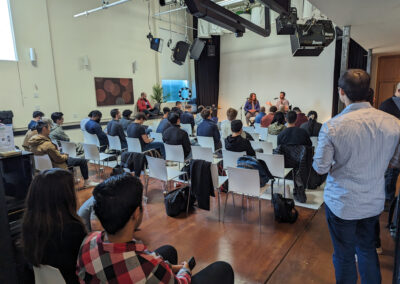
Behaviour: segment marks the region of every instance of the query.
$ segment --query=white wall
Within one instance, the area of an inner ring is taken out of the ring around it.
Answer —
[[[272,101],[274,97],[278,97],[280,91],[285,91],[288,99],[292,105],[300,107],[304,113],[315,109],[319,115],[319,121],[325,121],[331,117],[335,43],[326,48],[319,57],[292,57],[289,36],[276,36],[275,23],[272,27],[271,37],[264,38],[247,30],[242,38],[237,38],[233,35],[222,35],[221,42],[220,81],[219,106],[223,108],[219,112],[220,119],[226,119],[226,110],[230,107],[238,108],[244,104],[246,99],[251,92],[255,92],[261,104],[265,105],[266,101]]]

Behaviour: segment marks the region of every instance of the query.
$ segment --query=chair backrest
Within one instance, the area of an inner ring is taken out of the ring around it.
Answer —
[[[155,139],[153,140],[156,142],[163,142],[162,137],[162,133],[158,133],[154,131],[150,132],[150,137]]]
[[[62,152],[69,155],[69,157],[76,158],[77,156],[76,150],[76,146],[75,143],[71,142],[64,141],[60,141],[62,150]]]
[[[97,146],[93,144],[83,144],[85,159],[87,160],[100,161],[100,155],[99,150]]]
[[[258,170],[228,167],[228,174],[229,190],[232,191],[250,195],[253,196],[260,196],[260,179]]]
[[[249,133],[250,135],[254,140],[255,141],[259,141],[260,139],[260,134],[253,132],[254,133]]]
[[[277,136],[279,135],[268,135],[267,137],[267,141],[272,143],[274,150],[277,146]]]
[[[258,133],[260,134],[260,140],[267,141],[268,133],[268,128],[260,127],[262,128],[258,129]]]
[[[84,144],[92,144],[97,146],[100,147],[100,143],[98,138],[97,135],[88,133],[87,131],[83,131],[84,137]]]
[[[149,177],[155,178],[163,181],[167,181],[168,179],[167,169],[165,163],[167,162],[163,159],[151,157],[146,155],[146,157],[148,164],[149,173]]]
[[[316,148],[318,145],[318,137],[312,136],[314,137],[310,137],[311,143],[312,141],[312,146]]]
[[[66,283],[61,273],[57,268],[47,265],[40,265],[40,267],[33,266],[34,273],[35,283],[42,284],[53,284],[55,283],[60,284],[64,284]]]
[[[279,178],[283,178],[285,177],[284,156],[282,155],[276,155],[261,153],[256,153],[257,160],[258,159],[263,160],[266,164],[269,170],[272,175]]]
[[[222,149],[223,163],[225,169],[227,169],[229,167],[237,167],[237,162],[238,158],[239,158],[246,155],[246,153],[245,151],[241,152],[235,152]]]
[[[262,149],[264,154],[272,154],[273,148],[273,146],[271,142],[263,141],[250,141],[251,145],[253,149]]]
[[[215,151],[214,142],[213,137],[197,136],[197,140],[199,145],[202,147],[211,148],[214,153]]]
[[[109,143],[109,149],[112,150],[122,151],[122,149],[120,139],[118,136],[114,136],[108,135],[107,136]]]
[[[184,154],[182,145],[171,145],[164,143],[165,152],[166,158],[166,160],[170,161],[181,162],[179,163],[184,163],[185,159],[184,158]]]
[[[192,134],[192,128],[191,124],[183,124],[181,123],[180,125],[183,130],[187,132],[190,137]]]
[[[36,170],[42,171],[53,168],[52,163],[50,157],[46,154],[44,155],[34,155],[34,159],[35,167]]]
[[[142,151],[142,150],[139,138],[134,138],[128,137],[126,138],[127,140],[128,148],[128,152],[141,153]]]
[[[259,133],[259,131],[261,128],[261,124],[259,123],[254,123],[255,132],[258,133]]]
[[[208,162],[213,162],[213,155],[212,148],[206,147],[197,146],[193,146],[191,147],[192,151],[192,157],[193,159],[197,159],[204,160]]]

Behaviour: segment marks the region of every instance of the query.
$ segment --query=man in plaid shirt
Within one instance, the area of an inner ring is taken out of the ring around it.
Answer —
[[[128,174],[124,174],[110,178],[96,187],[93,192],[94,197],[96,201],[94,207],[95,212],[106,231],[100,232],[94,232],[85,238],[78,253],[77,272],[81,283],[179,283],[186,284],[191,282],[191,276],[189,266],[185,261],[182,265],[172,265],[177,263],[177,252],[172,246],[164,246],[154,252],[148,251],[145,245],[133,238],[134,232],[140,225],[142,220],[142,198],[143,186],[138,178]]]

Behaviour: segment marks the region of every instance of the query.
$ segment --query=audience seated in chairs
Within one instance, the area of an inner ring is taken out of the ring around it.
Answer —
[[[241,152],[246,151],[246,155],[252,156],[256,155],[254,150],[251,145],[250,141],[246,139],[241,136],[243,131],[243,123],[239,120],[234,120],[231,122],[231,126],[232,134],[228,136],[225,140],[225,146],[226,150],[232,151],[235,152]]]
[[[36,123],[33,129],[28,129],[27,133],[26,133],[23,141],[22,146],[25,151],[31,151],[30,149],[29,142],[30,138],[31,138],[39,133],[37,132],[36,128]],[[46,118],[42,118],[42,121],[46,122],[47,124],[52,125],[52,123],[51,119]]]
[[[277,111],[277,107],[275,106],[271,106],[269,110],[269,113],[264,116],[261,120],[261,127],[265,127],[265,128],[269,127],[272,122],[274,115]]]
[[[86,130],[85,126],[87,122],[91,119],[92,115],[92,111],[93,112],[92,110],[88,115],[89,116],[81,120],[80,125],[80,127],[82,131],[86,131]]]
[[[164,142],[165,143],[171,145],[182,145],[184,154],[184,157],[187,158],[191,152],[191,144],[188,133],[182,129],[180,127],[180,118],[178,113],[172,112],[171,112],[168,118],[168,119],[172,126],[164,130],[162,137]]]
[[[203,120],[202,115],[201,117],[201,113],[204,108],[204,106],[203,105],[199,105],[197,108],[195,119],[195,125],[198,125],[196,126],[200,125]]]
[[[171,111],[169,107],[164,107],[163,110],[163,118],[159,124],[156,131],[158,133],[163,133],[164,130],[171,126],[171,124],[168,119],[168,117]]]
[[[146,129],[143,125],[144,121],[148,119],[147,118],[145,114],[141,112],[138,112],[135,117],[135,121],[131,124],[129,126],[127,132],[128,137],[133,138],[138,138],[141,144],[142,150],[143,151],[149,150],[152,149],[156,149],[160,151],[162,157],[165,159],[165,151],[164,144],[161,142],[154,142],[154,139],[150,138],[149,137],[146,133]]]
[[[28,125],[28,130],[33,130],[35,127],[38,121],[42,120],[42,116],[43,117],[45,116],[43,112],[39,111],[34,111],[32,116],[33,118]]]
[[[295,125],[297,127],[299,127],[304,123],[308,121],[308,119],[304,113],[302,113],[299,107],[295,107],[294,106],[293,111],[295,111],[297,115],[297,117]]]
[[[318,117],[317,112],[313,111],[310,111],[307,116],[308,117],[308,121],[304,123],[300,126],[302,129],[306,130],[310,137],[318,137],[319,135],[320,130],[322,126],[322,124],[316,121]]]
[[[221,149],[222,148],[222,144],[220,140],[220,135],[217,124],[213,121],[211,120],[212,116],[211,114],[211,110],[207,109],[202,109],[204,110],[200,113],[203,119],[202,123],[198,126],[197,131],[197,136],[212,137],[213,137],[215,150]]]
[[[287,115],[287,128],[280,133],[277,138],[277,144],[280,145],[299,145],[312,146],[312,143],[310,139],[309,135],[306,130],[302,129],[303,128],[296,127],[296,121],[297,115],[295,111],[289,111]]]
[[[266,115],[265,111],[266,111],[265,107],[263,105],[260,109],[260,113],[259,113],[256,115],[254,123],[261,123],[262,118]]]
[[[33,266],[48,265],[59,269],[66,283],[79,283],[76,273],[76,262],[80,246],[86,234],[85,227],[76,212],[77,209],[75,192],[72,174],[68,171],[61,169],[51,169],[40,173],[35,176],[30,186],[26,201],[26,208],[23,220],[22,231],[22,237],[25,257]]]
[[[88,181],[89,175],[87,161],[84,159],[68,157],[68,155],[60,153],[56,145],[50,140],[49,136],[50,130],[50,126],[47,122],[39,121],[36,126],[38,134],[30,138],[28,142],[30,150],[36,155],[43,155],[47,154],[52,162],[53,167],[58,168],[67,169],[70,167],[79,166],[84,180],[84,187],[88,187],[96,185],[95,183],[92,183]]]
[[[214,263],[192,276],[187,262],[177,265],[178,261],[177,250],[171,246],[164,246],[152,252],[140,241],[135,239],[135,233],[141,224],[143,215],[142,201],[143,187],[139,179],[129,174],[124,174],[109,178],[94,189],[93,194],[95,201],[94,210],[105,230],[101,232],[94,232],[85,238],[82,244],[78,258],[77,267],[77,273],[83,284],[92,282],[99,283],[176,283],[234,283],[234,274],[230,264],[223,262]]]
[[[121,118],[121,114],[119,110],[120,109],[112,109],[110,112],[112,119],[112,120],[108,122],[107,127],[107,134],[111,136],[118,136],[120,140],[122,150],[123,149],[127,149],[127,142],[125,133],[122,125],[119,121]]]
[[[122,117],[119,122],[122,126],[124,131],[127,131],[128,126],[132,123],[131,114],[132,116],[132,111],[128,109],[127,109],[122,112]]]
[[[183,113],[182,106],[182,102],[178,101],[176,101],[175,106],[176,107],[173,107],[171,111],[178,112],[181,116]]]
[[[277,111],[274,115],[274,117],[269,127],[268,128],[268,134],[273,135],[277,135],[283,131],[285,128],[286,130],[285,121],[285,116],[283,112],[279,111]]]
[[[228,136],[232,134],[231,126],[231,122],[236,119],[238,113],[236,109],[230,108],[227,111],[227,119],[222,121],[220,124],[220,127],[222,139],[226,139]],[[241,135],[244,138],[246,138],[246,135],[243,131]]]
[[[100,151],[103,152],[105,151],[109,144],[107,137],[107,136],[103,131],[101,127],[100,122],[102,117],[102,113],[97,110],[95,110],[91,112],[91,117],[89,121],[85,123],[85,128],[88,133],[93,134],[97,136],[100,144]]]
[[[194,128],[195,123],[193,114],[191,112],[192,108],[191,105],[187,104],[186,106],[185,104],[185,111],[181,114],[180,119],[182,124],[191,124],[193,132]]]

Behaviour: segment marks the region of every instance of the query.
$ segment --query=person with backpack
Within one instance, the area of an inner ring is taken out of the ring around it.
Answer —
[[[246,139],[241,136],[243,131],[243,125],[242,121],[238,120],[234,120],[231,122],[231,126],[232,134],[228,136],[225,140],[225,149],[234,152],[241,152],[246,151],[246,155],[250,156],[254,156],[256,155],[254,150],[251,145],[249,140]]]

